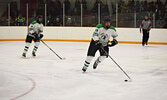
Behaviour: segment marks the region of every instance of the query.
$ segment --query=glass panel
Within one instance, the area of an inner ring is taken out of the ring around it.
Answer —
[[[136,27],[138,27],[139,28],[142,21],[142,19],[143,21],[146,14],[147,16],[147,12],[137,12],[136,15]]]
[[[111,25],[115,27],[116,27],[116,1],[114,2],[110,1],[112,2],[107,2],[109,10],[109,14],[111,19]]]
[[[81,2],[78,0],[76,0],[75,5],[75,6],[72,11],[72,16],[73,26],[81,26],[81,6],[82,8],[83,10],[84,6],[83,2]],[[81,5],[81,4],[82,4],[83,5]]]
[[[167,28],[167,1],[166,1],[164,9],[164,15],[162,20],[164,21],[163,24],[163,28]]]
[[[30,25],[30,23],[34,21],[36,17],[38,12],[39,12],[37,7],[35,10],[34,6],[33,8],[31,4],[28,4],[27,8],[28,6],[28,25]],[[40,4],[39,7],[40,9]],[[26,14],[26,16],[27,16],[27,15]]]
[[[143,20],[145,19],[145,16],[149,16],[148,17],[151,22],[153,26],[152,27],[156,26],[155,25],[154,17],[155,19],[154,15],[155,16],[153,12],[148,12],[142,11],[144,12],[137,12],[136,15],[136,27],[138,27],[139,28],[142,21]]]
[[[100,23],[104,23],[103,22],[105,18],[110,18],[111,20],[111,24],[112,26],[116,26],[116,3],[111,1],[107,1],[104,3],[105,4],[101,3],[100,8],[101,15],[100,16]]]
[[[69,2],[67,2],[68,0],[64,2],[65,6],[65,11],[66,9],[65,13],[66,17],[65,15],[65,22],[66,26],[81,26],[81,3],[83,3],[78,0],[75,1],[75,4],[73,8],[72,9],[70,5],[72,4]]]
[[[166,6],[165,5],[166,9],[165,8],[166,11],[164,11],[165,13],[163,13],[163,11],[161,10],[159,10],[155,11],[155,17],[153,21],[154,23],[155,21],[155,25],[153,22],[153,26],[155,26],[155,28],[167,28],[167,13],[167,5]]]
[[[153,26],[151,26],[155,28],[155,27],[154,14],[152,11],[148,11],[150,12],[147,12],[147,15]]]
[[[8,5],[9,4],[5,3],[0,2],[0,26],[7,26],[8,24]]]
[[[158,28],[166,28],[167,26],[167,3],[163,0],[162,3],[158,0],[159,1],[153,0],[148,0],[150,1],[145,0],[139,1],[141,0],[20,0],[20,2],[16,2],[12,0],[7,0],[9,1],[1,1],[0,4],[0,25],[2,26],[6,25],[17,26],[23,26],[29,24],[34,20],[37,15],[42,15],[44,19],[42,24],[49,26],[63,26],[63,20],[65,26],[84,26],[93,27],[97,25],[98,23],[102,23],[105,18],[107,17],[111,18],[112,24],[113,26],[124,27],[139,27],[141,22],[144,18],[145,15],[149,15],[148,16],[152,23],[153,27]],[[64,11],[64,17],[63,14],[63,3],[65,4]],[[116,2],[118,5],[118,12],[117,14],[116,6]],[[26,4],[28,4],[28,9],[26,8],[27,6]],[[82,8],[82,14],[81,11],[81,6]],[[97,5],[100,4],[100,6]]]
[[[159,1],[154,2],[153,0],[149,1],[137,1],[135,2],[129,1],[127,5],[130,10],[133,11],[133,8],[136,13],[136,27],[139,27],[141,22],[142,22],[143,19],[144,21],[144,17],[146,14],[151,22],[152,22],[153,28],[164,28],[166,24],[166,21],[165,20],[167,17],[165,17],[165,14],[167,15],[166,13],[167,12],[167,6],[166,4],[166,9],[165,7],[165,3],[163,3]],[[135,4],[135,7],[133,7],[133,4]],[[165,8],[166,10],[166,12],[165,12]]]
[[[109,12],[108,5],[101,4],[100,7],[100,23],[104,22],[102,21],[107,17],[109,17]]]
[[[155,13],[155,17],[154,15],[155,18],[152,18],[155,20],[152,20],[156,22],[152,24],[157,28],[167,28],[167,4],[167,0],[166,1],[166,2],[160,2],[163,0],[159,1],[161,0],[157,0],[155,3],[154,10],[153,8],[153,13]]]
[[[35,4],[29,3],[28,6],[28,26],[32,21],[36,20],[36,18],[38,15],[42,15],[43,17],[43,22],[42,22],[45,26],[45,5],[43,1],[39,2],[39,4]]]
[[[98,23],[98,2],[97,1],[93,4],[90,5],[92,6],[88,9],[86,5],[84,6],[83,4],[83,26],[95,27]]]
[[[30,8],[31,6],[30,4],[29,8],[32,12],[29,11],[30,16],[29,23],[30,23],[34,20],[35,20],[37,16],[42,15],[43,19],[43,22],[41,22],[45,25],[49,24],[47,23],[47,19],[45,18],[48,18],[44,15],[48,13],[46,13],[47,9],[46,11],[47,7],[47,5],[44,5],[46,4],[42,1],[41,1],[38,6],[38,8],[33,7],[35,8]],[[45,8],[46,6],[46,10]]]
[[[64,22],[65,26],[72,26],[73,24],[72,13],[71,2],[68,0],[66,0],[62,3],[64,3],[64,11],[65,9],[64,14],[65,14],[64,18],[66,19],[64,19],[65,23]]]
[[[63,7],[62,2],[61,2],[58,0],[53,1],[49,0],[46,2],[46,11],[47,15],[47,19],[46,23],[47,21],[47,26],[62,26],[63,24],[63,14],[62,16],[63,12]]]
[[[27,7],[26,3],[22,3],[20,6],[20,8],[17,7],[20,5],[16,5],[19,3],[17,2],[13,2],[15,3],[11,2],[10,5],[10,7],[11,11],[10,9],[11,15],[11,25],[20,26],[26,26],[26,23],[27,19],[26,21],[27,13],[27,8],[26,5]]]
[[[133,0],[128,2],[127,4],[122,0],[120,0],[118,3],[118,27],[134,27],[135,26],[134,23],[134,18],[135,6],[135,2]]]

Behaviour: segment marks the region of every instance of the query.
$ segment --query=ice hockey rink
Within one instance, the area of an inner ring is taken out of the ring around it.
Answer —
[[[119,44],[114,47],[110,48],[110,54],[115,60],[125,71],[132,79],[132,82],[124,82],[124,80],[128,78],[124,74],[113,62],[110,58],[101,63],[95,71],[91,66],[99,55],[99,52],[91,63],[91,64],[86,73],[82,73],[82,69],[86,55],[89,43],[85,42],[46,42],[52,49],[62,57],[66,58],[65,60],[61,60],[53,53],[43,44],[41,43],[37,53],[37,57],[32,57],[31,52],[32,52],[33,44],[31,46],[27,54],[27,58],[22,58],[21,56],[25,45],[23,41],[18,42],[0,42],[0,100],[166,100],[167,98],[167,45],[149,45],[144,47],[139,44]]]

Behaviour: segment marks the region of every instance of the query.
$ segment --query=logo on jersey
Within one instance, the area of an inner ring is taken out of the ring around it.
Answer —
[[[102,40],[106,40],[108,37],[108,35],[103,33],[102,34],[101,32],[100,37]]]
[[[107,38],[105,37],[107,36],[103,35],[100,37],[104,40]]]

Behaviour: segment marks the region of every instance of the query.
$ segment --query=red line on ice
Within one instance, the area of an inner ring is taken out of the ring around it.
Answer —
[[[5,72],[12,73],[12,74],[16,74],[25,78],[32,82],[32,87],[27,91],[9,100],[15,100],[28,94],[34,90],[36,86],[36,85],[35,81],[31,78],[25,75],[20,74],[7,71],[3,71]]]

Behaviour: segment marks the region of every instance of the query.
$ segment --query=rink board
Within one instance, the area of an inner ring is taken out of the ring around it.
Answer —
[[[44,36],[44,40],[47,41],[61,41],[78,42],[88,42],[90,41],[95,28],[93,27],[44,27],[44,33],[43,31]],[[0,41],[24,41],[27,33],[27,27],[0,27]],[[139,44],[141,44],[142,35],[139,31],[139,28],[116,28],[117,31],[119,36],[117,38],[120,44],[121,43]],[[167,29],[155,29],[155,28],[150,31],[150,36],[149,43],[152,44],[163,44],[167,45],[167,39],[166,35],[167,33]]]

